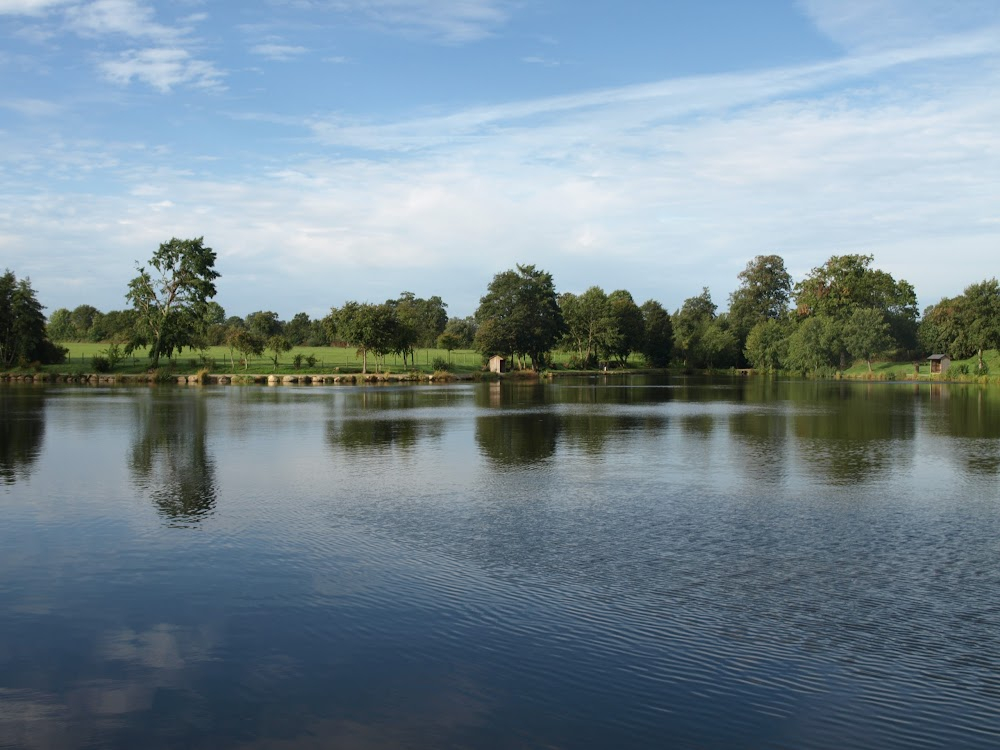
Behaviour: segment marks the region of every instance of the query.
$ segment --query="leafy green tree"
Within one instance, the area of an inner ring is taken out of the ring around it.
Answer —
[[[413,345],[428,348],[433,347],[438,337],[445,331],[448,321],[447,306],[439,296],[433,296],[429,299],[417,298],[412,292],[404,291],[397,300],[388,303],[396,306],[399,319],[401,324],[413,330]]]
[[[642,311],[634,301],[630,293],[624,290],[616,290],[607,297],[607,323],[600,341],[602,351],[609,359],[614,358],[621,366],[626,366],[629,353],[641,349],[644,333],[644,321]]]
[[[438,348],[446,350],[448,353],[450,362],[452,350],[463,348],[463,340],[456,333],[445,330],[438,338],[436,344]]]
[[[978,353],[978,371],[984,371],[983,350],[1000,348],[1000,285],[995,278],[985,281],[973,284],[965,288],[959,308],[959,317],[961,336],[966,346]]]
[[[285,335],[292,344],[296,346],[306,345],[312,335],[312,322],[308,314],[304,312],[294,314],[293,319],[285,325],[284,331]]]
[[[729,297],[729,313],[732,330],[742,348],[751,329],[762,321],[779,319],[787,312],[791,296],[792,286],[792,279],[785,267],[783,259],[777,255],[758,255],[748,263],[745,269],[738,275],[741,284]]]
[[[98,323],[102,313],[96,308],[90,305],[83,304],[76,307],[70,314],[70,320],[73,330],[73,334],[72,339],[76,341],[97,341],[101,339],[95,337],[94,332],[95,324]]]
[[[813,372],[834,366],[842,350],[836,321],[831,317],[816,315],[801,320],[787,340],[787,365],[789,369],[798,370],[802,372]]]
[[[99,319],[95,321],[93,331],[96,340],[121,344],[125,344],[129,341],[134,325],[135,315],[133,309],[112,310],[101,315]]]
[[[28,278],[18,280],[13,272],[8,269],[0,278],[0,365],[7,367],[14,365],[23,366],[33,362],[48,363],[58,363],[64,361],[66,350],[51,343],[47,337],[45,316],[42,311],[43,307],[37,300]]]
[[[566,327],[565,339],[568,346],[577,352],[581,366],[585,368],[596,363],[596,353],[605,334],[609,321],[608,297],[600,286],[593,286],[580,295],[569,293],[561,294],[558,299]]]
[[[672,317],[674,336],[674,348],[688,367],[704,366],[705,360],[702,345],[702,338],[716,316],[717,307],[713,302],[708,288],[704,287],[700,295],[686,299],[679,310]]]
[[[399,344],[399,321],[394,307],[386,304],[379,305],[349,301],[335,313],[336,327],[339,335],[348,343],[355,346],[362,357],[362,373],[367,374],[368,353],[372,353],[376,359],[394,351]]]
[[[256,311],[247,316],[245,322],[247,329],[251,331],[266,341],[272,336],[281,335],[284,330],[284,325],[275,311]]]
[[[251,357],[263,355],[266,342],[259,336],[245,327],[241,326],[230,326],[228,330],[225,341],[230,351],[231,365],[235,371],[235,361],[234,352],[239,352],[245,370],[247,369]]]
[[[738,343],[735,335],[731,329],[725,316],[719,316],[714,320],[703,330],[700,343],[701,355],[707,368],[731,366],[735,364],[738,353]]]
[[[747,336],[744,348],[744,355],[747,361],[753,368],[770,371],[774,371],[782,368],[787,358],[789,327],[786,318],[761,320],[752,328]]]
[[[860,308],[871,308],[879,310],[890,329],[893,347],[910,350],[916,347],[916,320],[918,312],[916,296],[912,286],[904,280],[896,281],[890,274],[870,267],[873,260],[872,255],[845,255],[831,257],[824,265],[816,268],[794,288],[797,312],[800,317],[821,316],[834,321],[834,330],[839,334],[855,311]],[[838,354],[841,370],[845,367],[848,353],[841,336]]]
[[[872,359],[886,352],[893,344],[889,325],[885,320],[883,312],[874,308],[856,308],[848,319],[843,330],[843,338],[844,346],[849,354],[854,358],[864,359],[868,367],[868,372],[872,372]]]
[[[129,354],[140,346],[148,346],[152,367],[157,367],[161,356],[170,357],[173,352],[193,345],[206,326],[205,319],[207,302],[216,294],[215,280],[220,276],[214,269],[216,254],[212,249],[204,245],[203,238],[184,240],[173,238],[169,242],[161,244],[148,263],[152,273],[146,267],[138,266],[139,275],[130,282],[126,299],[131,302],[135,313],[134,327],[126,349]]]
[[[292,346],[291,342],[284,336],[280,335],[273,335],[267,341],[266,347],[271,353],[271,358],[273,366],[275,372],[280,364],[280,355],[291,350]]]
[[[673,347],[674,336],[672,322],[670,316],[660,303],[654,300],[648,300],[641,307],[644,323],[644,335],[640,351],[649,365],[660,368],[665,367],[669,364]]]
[[[516,269],[498,273],[492,281],[475,314],[479,328],[477,332],[475,346],[483,355],[506,354],[530,358],[533,370],[541,369],[545,364],[547,356],[564,332],[565,325],[558,302],[551,274],[538,269],[531,265],[517,265]]]
[[[962,333],[962,322],[960,318],[960,310],[963,300],[962,296],[950,298],[944,298],[939,302],[926,308],[919,324],[917,338],[923,354],[945,353],[954,358],[965,358],[971,355],[973,351],[965,349]]]
[[[65,308],[58,308],[48,318],[46,329],[48,337],[53,341],[69,341],[74,339],[74,330],[72,324],[69,310]]]
[[[474,344],[475,336],[477,329],[477,325],[473,316],[468,316],[463,318],[450,318],[446,324],[445,332],[456,336],[460,342],[458,349],[471,349]]]

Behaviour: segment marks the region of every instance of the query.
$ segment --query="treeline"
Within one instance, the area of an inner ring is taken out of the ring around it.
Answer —
[[[635,354],[651,367],[679,366],[692,369],[740,367],[805,372],[844,369],[857,360],[913,360],[934,352],[965,359],[978,351],[981,372],[983,349],[1000,348],[1000,284],[994,279],[970,285],[962,294],[926,308],[921,319],[913,286],[873,266],[872,255],[835,255],[795,283],[779,255],[760,255],[748,262],[728,300],[728,310],[720,313],[707,286],[670,314],[656,299],[638,304],[627,290],[606,291],[595,285],[581,293],[558,293],[551,274],[527,264],[494,275],[473,317],[451,318],[441,297],[419,298],[409,291],[382,303],[349,301],[317,320],[302,311],[286,322],[273,311],[260,310],[244,317],[231,317],[213,300],[218,273],[214,270],[215,252],[200,239],[165,242],[129,284],[126,296],[131,308],[102,312],[87,304],[53,311],[46,325],[30,284],[7,272],[0,287],[0,363],[6,365],[34,361],[55,361],[60,351],[48,341],[104,341],[130,352],[146,346],[152,365],[184,348],[229,347],[233,367],[268,350],[276,368],[281,354],[295,346],[345,345],[355,347],[367,372],[369,355],[377,362],[390,354],[403,356],[405,366],[416,348],[475,349],[485,356],[503,354],[523,367],[548,367],[555,349],[570,353],[570,366],[581,369],[627,364]]]

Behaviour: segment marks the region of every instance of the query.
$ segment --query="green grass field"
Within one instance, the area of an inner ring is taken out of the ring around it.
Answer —
[[[928,360],[920,360],[918,375],[913,362],[873,362],[871,374],[865,361],[859,361],[843,372],[843,377],[851,379],[900,380],[931,380],[930,367]],[[1000,351],[988,350],[984,352],[984,361],[988,372],[984,375],[977,374],[978,357],[952,361],[949,371],[943,375],[934,375],[933,379],[978,381],[985,379],[991,382],[1000,382]]]
[[[246,371],[257,374],[274,372],[286,374],[303,373],[361,372],[362,361],[353,348],[331,347],[309,347],[301,346],[280,354],[278,369],[267,354],[250,359]],[[435,359],[450,360],[454,372],[473,372],[481,369],[481,354],[470,350],[459,350],[450,352],[434,349],[416,349],[414,358],[404,368],[402,356],[391,355],[378,362],[379,371],[399,372],[413,370],[432,372]],[[161,367],[172,367],[178,374],[193,373],[204,367],[214,373],[229,373],[234,371],[229,347],[215,346],[203,351],[186,349],[169,360],[161,359]],[[92,358],[105,354],[108,348],[107,343],[73,342],[61,342],[70,352],[64,364],[47,366],[43,369],[52,372],[92,372]],[[131,356],[123,358],[112,371],[120,373],[143,373],[150,367],[146,350],[137,350]],[[367,367],[370,372],[376,372],[376,359],[369,354]],[[238,353],[236,354],[235,372],[245,372]],[[303,360],[299,370],[293,366],[295,355],[301,355]],[[315,357],[315,365],[309,368],[304,361],[310,356]]]

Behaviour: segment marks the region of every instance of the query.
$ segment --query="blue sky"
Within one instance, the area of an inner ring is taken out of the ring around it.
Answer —
[[[89,303],[103,310],[122,308],[127,281],[163,240],[201,236],[218,252],[219,301],[231,315],[271,308],[287,319],[301,310],[318,317],[349,299],[379,302],[405,291],[443,297],[452,315],[472,314],[494,273],[529,262],[552,273],[559,291],[628,289],[639,303],[653,297],[672,310],[707,285],[722,310],[748,260],[759,254],[780,253],[796,280],[836,253],[871,253],[877,266],[915,285],[922,307],[997,273],[1000,246],[1000,8],[996,0],[620,0],[274,0],[253,3],[131,0],[0,0],[0,265],[29,278],[48,309]]]

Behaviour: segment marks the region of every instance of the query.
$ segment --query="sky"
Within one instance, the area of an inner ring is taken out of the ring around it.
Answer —
[[[528,263],[551,273],[558,292],[627,289],[638,303],[655,298],[671,311],[707,286],[722,311],[749,260],[760,254],[780,254],[796,281],[837,253],[871,253],[875,266],[915,285],[921,308],[1000,272],[1000,4],[994,0],[267,0],[252,2],[194,0],[0,0],[0,265],[28,278],[48,311],[87,303],[104,310],[124,308],[127,284],[162,241],[200,237],[217,252],[218,301],[231,316],[271,309],[287,320],[300,311],[317,318],[348,300],[380,302],[405,292],[443,298],[452,316],[472,315],[494,274]]]

